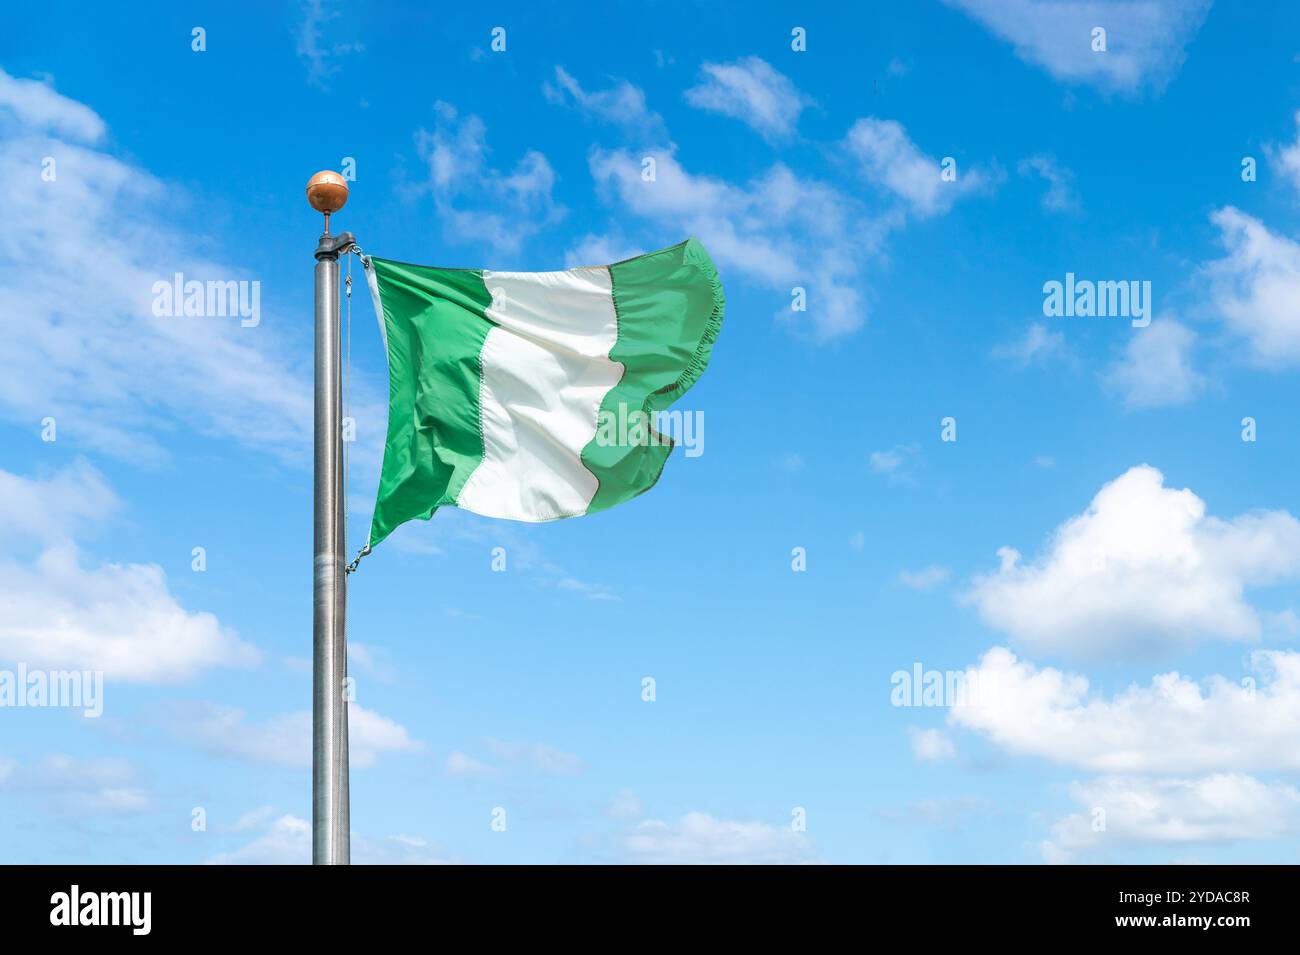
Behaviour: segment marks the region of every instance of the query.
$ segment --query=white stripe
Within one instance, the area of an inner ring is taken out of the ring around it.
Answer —
[[[375,270],[369,257],[363,257],[362,261],[364,271],[371,294],[386,355],[387,351],[386,326]]]
[[[457,505],[482,515],[526,521],[541,521],[584,514],[597,489],[597,478],[581,463],[581,451],[595,436],[598,410],[606,394],[622,378],[623,366],[607,357],[618,337],[609,269],[601,267],[542,273],[483,272],[484,283],[494,300],[486,315],[499,325],[488,332],[481,354],[482,375],[480,397],[485,456],[459,494]]]

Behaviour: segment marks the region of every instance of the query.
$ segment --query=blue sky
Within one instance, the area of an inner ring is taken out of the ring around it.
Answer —
[[[1300,351],[1300,49],[1288,4],[946,2],[900,5],[694,5],[558,10],[321,4],[32,8],[0,41],[0,180],[8,241],[0,269],[0,530],[0,669],[102,671],[103,715],[62,707],[0,708],[0,859],[11,862],[289,862],[309,859],[311,266],[319,222],[302,195],[311,173],[355,161],[351,199],[337,219],[369,253],[431,265],[540,270],[615,260],[697,235],[718,263],[729,305],[710,370],[680,405],[705,421],[702,455],[674,455],[654,492],[593,518],[531,527],[449,510],[398,531],[351,578],[354,862],[1294,862],[1300,828],[1300,650],[1295,398]],[[355,266],[349,533],[365,535],[384,428],[385,358]],[[197,279],[259,283],[258,320],[153,314],[154,282]],[[1149,316],[1045,316],[1044,284],[1077,280],[1151,283]],[[970,674],[978,699],[895,706],[895,673]]]

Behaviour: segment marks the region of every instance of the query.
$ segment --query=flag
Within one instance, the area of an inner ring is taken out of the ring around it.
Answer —
[[[372,548],[408,519],[428,519],[441,506],[456,506],[489,517],[538,522],[595,513],[640,494],[656,484],[673,443],[655,429],[655,416],[682,396],[703,374],[724,318],[724,296],[714,265],[701,243],[693,239],[612,265],[538,273],[432,268],[367,256],[366,269],[387,351],[389,374],[389,418],[381,476],[368,545]]]

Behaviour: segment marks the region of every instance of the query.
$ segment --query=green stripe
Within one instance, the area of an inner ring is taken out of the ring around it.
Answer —
[[[603,420],[620,420],[636,409],[653,418],[654,413],[668,408],[695,383],[706,367],[723,321],[725,301],[715,266],[701,244],[693,238],[675,246],[610,266],[618,325],[617,342],[608,357],[626,367],[622,379],[604,398],[600,413]],[[608,443],[598,428],[597,436],[583,449],[582,460],[600,482],[587,513],[600,511],[644,492],[657,482],[672,445],[655,443],[624,445]]]
[[[422,267],[372,257],[386,332],[389,373],[389,421],[378,495],[368,544],[373,548],[407,519],[428,519],[442,505],[454,505],[458,494],[484,455],[480,413],[480,353],[492,323],[485,316],[492,299],[478,270],[456,270]]]

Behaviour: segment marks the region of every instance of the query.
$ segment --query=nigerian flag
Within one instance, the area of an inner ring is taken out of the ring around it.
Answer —
[[[534,522],[591,514],[640,494],[655,485],[673,444],[654,429],[654,416],[684,394],[704,372],[723,320],[724,298],[713,262],[699,242],[694,239],[612,265],[535,273],[433,268],[368,257],[365,266],[384,337],[389,369],[389,419],[380,483],[367,550],[382,541],[399,525],[414,518],[428,519],[440,506],[452,505],[486,516]]]

